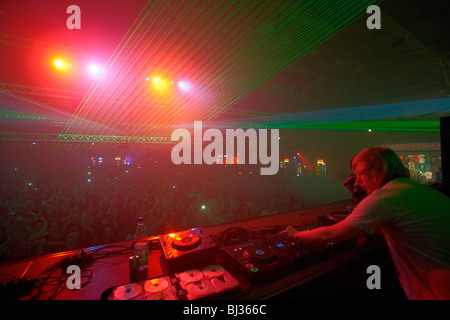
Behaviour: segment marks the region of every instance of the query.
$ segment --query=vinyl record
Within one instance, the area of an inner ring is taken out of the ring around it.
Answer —
[[[147,300],[177,300],[177,298],[173,292],[169,291],[161,291],[163,292],[159,292],[149,295],[147,298]]]
[[[275,257],[275,253],[273,249],[269,247],[265,246],[251,246],[246,249],[243,253],[244,257],[260,261],[270,261]]]
[[[186,251],[191,250],[195,248],[200,245],[201,241],[201,239],[198,235],[192,234],[183,234],[179,236],[178,236],[173,240],[172,245],[173,248],[180,251]]]
[[[241,286],[240,285],[240,283],[232,276],[227,272],[226,271],[223,275],[215,278],[211,279],[211,282],[217,292],[221,292],[227,290]]]
[[[208,282],[200,282],[198,283],[191,283],[187,285],[186,289],[189,295],[195,299],[210,295],[215,293],[214,289],[210,283]]]
[[[136,283],[130,283],[125,285],[119,286],[114,290],[114,299],[119,300],[127,300],[132,299],[139,295],[142,290],[142,287]]]
[[[225,270],[222,266],[218,265],[209,265],[203,269],[203,274],[210,279],[213,278],[221,276],[225,271]]]
[[[154,278],[156,279],[152,279],[145,281],[144,287],[145,291],[152,293],[156,293],[164,290],[168,288],[169,284],[169,283],[166,278]]]
[[[182,283],[184,284],[188,284],[193,282],[197,282],[203,279],[203,274],[200,270],[194,269],[190,270],[186,270],[185,272],[179,274],[179,277]]]

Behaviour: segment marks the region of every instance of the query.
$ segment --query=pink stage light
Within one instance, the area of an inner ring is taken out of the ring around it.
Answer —
[[[97,76],[103,73],[104,73],[104,69],[100,67],[99,66],[94,64],[90,64],[88,68],[89,71],[92,75]]]
[[[185,81],[180,81],[178,82],[178,86],[181,90],[185,91],[189,91],[191,88],[191,84]]]

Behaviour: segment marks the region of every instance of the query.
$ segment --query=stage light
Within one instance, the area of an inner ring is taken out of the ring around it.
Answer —
[[[55,66],[59,68],[63,67],[64,63],[60,60],[55,60],[54,63]]]
[[[184,91],[187,91],[191,89],[191,85],[187,82],[183,81],[179,81],[178,83],[178,87]]]
[[[91,74],[95,76],[97,76],[103,73],[104,73],[104,69],[98,66],[99,65],[92,64],[90,65],[89,65],[88,69]]]
[[[53,60],[53,64],[52,62],[54,69],[55,69],[59,71],[65,71],[71,68],[71,64],[66,61],[65,59],[60,58],[56,58],[54,59]]]
[[[164,92],[166,91],[168,87],[168,83],[165,79],[158,77],[154,77],[153,80],[153,88],[158,91],[160,92]]]

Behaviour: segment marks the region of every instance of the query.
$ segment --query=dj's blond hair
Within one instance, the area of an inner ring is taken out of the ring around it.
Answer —
[[[400,178],[404,177],[409,178],[409,170],[405,167],[400,159],[396,153],[392,150],[388,148],[382,147],[373,147],[371,148],[367,148],[363,150],[352,159],[351,164],[352,169],[355,169],[357,163],[362,163],[364,168],[373,170],[380,173],[380,174],[384,175],[384,184],[396,178]]]

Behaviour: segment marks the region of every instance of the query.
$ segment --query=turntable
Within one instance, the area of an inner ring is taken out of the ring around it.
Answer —
[[[270,234],[245,243],[231,245],[224,248],[227,261],[230,262],[230,267],[234,268],[236,272],[243,273],[246,278],[254,283],[265,282],[282,276],[294,271],[316,263],[328,258],[327,246],[318,246],[300,247],[286,236],[278,233],[276,234]]]
[[[262,245],[258,246],[252,245],[248,247],[242,252],[244,258],[251,260],[267,263],[274,261],[276,258],[276,254],[274,250],[270,247]]]
[[[266,244],[259,241],[254,241],[226,247],[223,250],[228,254],[227,256],[231,261],[231,265],[237,268],[240,272],[244,271],[244,276],[250,280],[262,280],[273,275],[275,270],[280,269],[284,266],[283,257],[287,257],[289,255],[284,255],[280,252],[281,247],[278,247]],[[286,244],[285,250],[290,251],[294,251]],[[292,255],[296,255],[295,251]]]
[[[186,233],[177,236],[173,239],[172,243],[172,247],[177,250],[180,251],[185,251],[192,250],[199,246],[201,243],[201,239],[198,235],[191,233]]]
[[[171,272],[176,272],[210,262],[218,251],[218,248],[215,242],[200,228],[194,228],[180,232],[162,235],[159,239],[164,255],[162,256],[163,262],[167,265]]]

